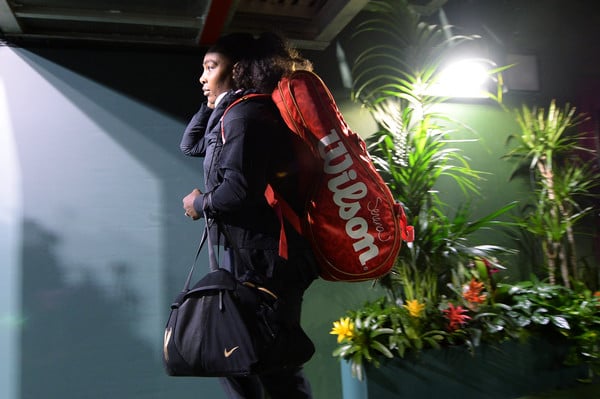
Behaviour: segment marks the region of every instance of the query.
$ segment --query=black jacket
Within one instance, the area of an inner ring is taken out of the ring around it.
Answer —
[[[297,177],[302,167],[295,156],[294,141],[298,139],[288,130],[270,97],[249,97],[230,108],[223,119],[224,112],[235,100],[248,93],[230,92],[222,99],[213,111],[203,105],[187,126],[180,145],[182,152],[187,155],[203,157],[205,187],[201,196],[196,199],[194,206],[198,213],[206,212],[210,218],[218,219],[224,224],[236,246],[241,249],[254,250],[268,250],[276,254],[279,247],[280,222],[272,208],[268,204],[264,196],[266,185],[270,182],[298,211],[303,207],[306,193],[298,189]],[[291,259],[295,257],[294,251],[300,251],[305,259],[310,245],[289,226],[286,230]],[[214,224],[210,235],[220,243],[226,243],[225,236],[216,232],[217,228]],[[265,273],[271,275],[275,264],[282,260],[273,259],[269,265],[254,265],[260,268],[266,267]],[[310,264],[301,266],[310,270],[310,280],[316,276],[316,265]]]

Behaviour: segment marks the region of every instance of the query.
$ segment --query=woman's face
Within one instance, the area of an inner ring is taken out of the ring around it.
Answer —
[[[232,73],[232,68],[233,66],[229,58],[222,54],[217,52],[210,52],[205,54],[203,62],[203,72],[199,80],[202,85],[203,92],[207,99],[208,105],[210,108],[214,107],[217,97],[221,94],[233,88]]]

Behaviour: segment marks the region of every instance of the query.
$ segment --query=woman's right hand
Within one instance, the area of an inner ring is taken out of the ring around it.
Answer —
[[[185,211],[185,216],[189,217],[193,220],[199,220],[200,216],[194,207],[194,202],[196,198],[202,194],[199,189],[195,188],[191,193],[184,197],[182,201],[183,203],[183,207]]]

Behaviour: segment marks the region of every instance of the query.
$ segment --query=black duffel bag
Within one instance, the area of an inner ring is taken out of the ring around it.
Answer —
[[[163,360],[167,374],[173,376],[228,376],[257,374],[301,365],[310,359],[315,349],[313,343],[298,323],[291,323],[280,315],[281,299],[272,291],[248,282],[242,283],[228,270],[217,268],[206,275],[190,289],[189,287],[194,265],[182,290],[171,306],[171,310],[164,334]],[[211,263],[215,262],[216,258],[209,245]],[[204,238],[197,253],[199,254]]]

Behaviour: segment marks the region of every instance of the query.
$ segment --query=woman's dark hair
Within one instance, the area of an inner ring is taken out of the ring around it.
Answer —
[[[222,36],[211,46],[208,48],[207,53],[220,53],[229,59],[233,65],[241,59],[252,56],[252,49],[254,46],[255,39],[250,33],[239,32]]]
[[[260,93],[271,93],[275,88],[280,79],[295,70],[302,69],[312,70],[312,65],[310,61],[302,57],[298,51],[290,46],[282,37],[274,33],[267,32],[262,34],[258,37],[253,39],[253,45],[245,50],[245,54],[240,57],[236,61],[233,70],[233,80],[237,88],[252,89]]]

